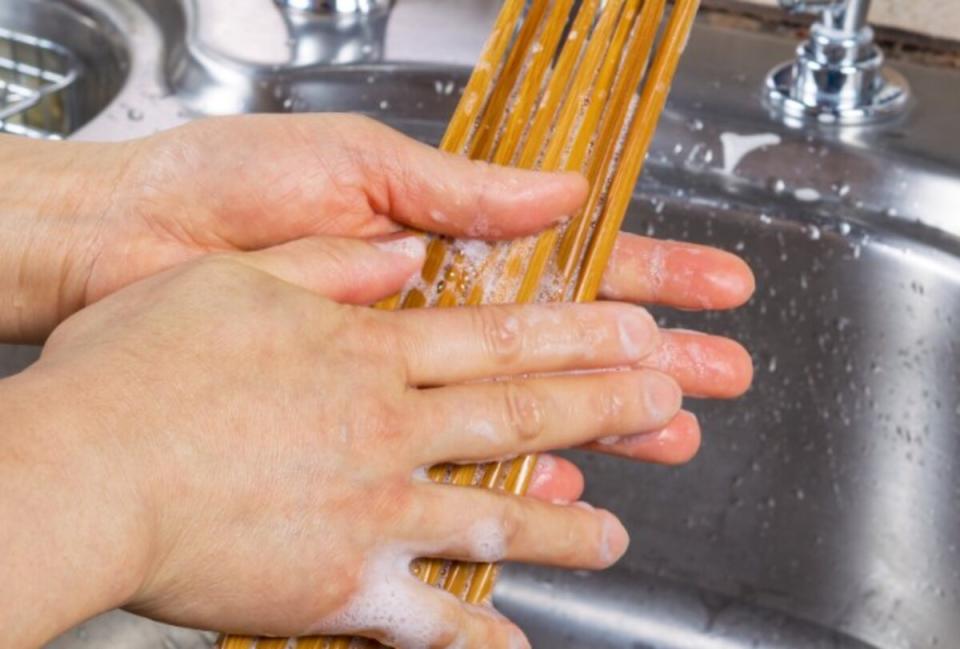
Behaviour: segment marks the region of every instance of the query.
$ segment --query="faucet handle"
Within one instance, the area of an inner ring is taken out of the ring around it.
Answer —
[[[834,9],[843,4],[845,0],[778,0],[781,7],[793,13],[815,13],[824,10],[829,10]]]
[[[277,5],[285,9],[293,9],[320,15],[371,14],[390,11],[394,0],[274,0]]]

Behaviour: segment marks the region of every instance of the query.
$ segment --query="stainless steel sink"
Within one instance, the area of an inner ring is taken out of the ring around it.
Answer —
[[[773,65],[790,57],[794,43],[786,38],[701,25],[694,34],[627,221],[629,231],[709,243],[743,254],[758,272],[758,296],[745,308],[730,314],[661,313],[664,323],[733,335],[754,351],[758,371],[754,390],[739,402],[693,404],[705,427],[704,449],[691,465],[677,469],[630,465],[607,458],[573,454],[587,474],[588,498],[621,513],[634,538],[630,552],[614,570],[592,574],[509,566],[496,590],[496,603],[528,631],[536,647],[699,649],[787,648],[898,649],[957,646],[960,630],[960,325],[960,144],[954,123],[960,111],[960,73],[897,63],[914,91],[913,107],[899,120],[865,128],[789,128],[768,114],[761,101],[763,79]],[[413,51],[419,35],[427,62],[325,66],[239,59],[190,38],[191,3],[144,0],[123,7],[109,0],[75,0],[69,4],[93,4],[118,25],[138,25],[129,79],[107,111],[78,132],[80,137],[127,138],[200,115],[243,110],[356,110],[373,114],[426,141],[438,140],[468,70],[443,64],[411,14],[425,3],[398,1],[399,28],[386,30],[386,56]],[[201,646],[209,639],[114,613],[56,641],[56,648],[108,647]],[[442,11],[478,12],[468,37],[480,42],[496,3],[447,0]],[[32,361],[33,349],[0,349],[0,371],[10,373]]]
[[[79,3],[36,0],[28,2],[0,2],[0,132],[56,139],[69,135],[100,113],[115,97],[124,84],[129,64],[127,44],[116,23],[105,19],[96,8]]]

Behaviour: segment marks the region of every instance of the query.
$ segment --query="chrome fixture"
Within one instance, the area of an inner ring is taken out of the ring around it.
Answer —
[[[874,41],[874,32],[866,22],[871,0],[780,0],[781,7],[793,12],[821,13],[821,20],[813,24],[809,40],[798,47],[797,58],[778,67],[768,77],[766,83],[766,98],[770,106],[786,118],[797,121],[810,120],[834,124],[860,124],[895,114],[906,106],[909,95],[908,84],[900,74],[884,66],[884,54]]]
[[[370,14],[389,11],[393,0],[275,0],[276,4],[286,9],[291,9],[323,15]]]
[[[385,29],[394,0],[273,0],[283,11],[293,49],[291,53],[294,64],[307,65],[318,63],[355,63],[382,60]]]

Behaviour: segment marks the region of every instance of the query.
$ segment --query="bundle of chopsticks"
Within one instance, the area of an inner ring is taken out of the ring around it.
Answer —
[[[579,171],[590,181],[591,190],[585,207],[566,223],[536,236],[510,242],[458,241],[431,235],[421,281],[378,307],[391,309],[502,303],[589,301],[596,297],[603,272],[610,256],[699,5],[699,0],[676,0],[668,11],[665,0],[580,0],[532,0],[507,0],[450,122],[441,147],[445,151],[495,163],[533,169]],[[489,600],[496,575],[496,565],[422,559],[411,568],[424,582],[440,587],[473,604]],[[479,465],[433,466],[429,476],[439,482],[525,493],[537,458],[533,455],[509,461]],[[368,640],[341,638],[262,639],[228,636],[221,639],[222,649],[356,649],[379,646]],[[483,223],[477,223],[477,235],[483,236]]]

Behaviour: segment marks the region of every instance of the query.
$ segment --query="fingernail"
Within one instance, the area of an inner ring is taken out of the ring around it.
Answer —
[[[647,372],[645,386],[645,397],[647,409],[652,419],[665,425],[679,411],[682,404],[682,394],[676,382],[668,376],[659,372]]]
[[[604,517],[601,530],[600,553],[600,559],[605,566],[610,566],[623,556],[629,544],[629,535],[621,523],[612,513],[603,510],[599,511]]]
[[[399,238],[395,238],[386,240],[372,241],[373,245],[384,252],[413,259],[420,260],[424,258],[426,254],[426,244],[422,237],[415,235],[407,235]]]
[[[556,459],[548,455],[539,456],[532,475],[529,491],[535,491],[543,487],[553,479],[557,464]]]
[[[620,317],[618,324],[618,332],[622,349],[629,360],[640,360],[649,354],[652,350],[656,340],[656,324],[652,317],[644,308],[631,308]]]

